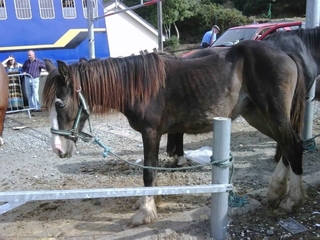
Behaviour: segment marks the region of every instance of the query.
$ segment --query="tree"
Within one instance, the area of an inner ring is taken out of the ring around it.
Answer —
[[[243,14],[247,16],[253,16],[253,15],[257,16],[261,16],[268,13],[268,8],[269,4],[267,0],[248,0],[243,7]]]
[[[253,21],[253,20],[243,16],[241,12],[234,8],[227,8],[224,6],[218,4],[214,4],[209,1],[203,1],[197,5],[194,10],[195,14],[190,18],[178,23],[179,28],[184,37],[184,40],[189,43],[192,42],[200,42],[203,33],[209,29],[211,29],[213,24],[217,24],[221,30],[220,35],[229,28],[234,26],[243,25]]]
[[[180,35],[178,28],[176,24],[178,21],[182,21],[186,18],[189,18],[194,15],[194,9],[197,4],[197,0],[166,0],[162,2],[162,19],[163,25],[165,32],[166,37],[169,38],[171,37],[171,26],[173,25],[175,29],[177,38],[179,41]],[[148,9],[149,11],[148,16],[146,16],[146,19],[156,26],[158,21],[157,16],[157,10],[156,7]]]
[[[194,0],[184,0],[180,1],[172,0],[166,0],[163,5],[164,6],[163,15],[163,22],[167,37],[171,38],[171,25],[173,25],[175,29],[177,36],[178,41],[180,37],[180,36],[178,28],[175,22],[182,21],[186,18],[189,18],[194,15],[194,7],[196,6],[197,2]]]
[[[248,0],[232,0],[233,3],[235,8],[239,10],[239,11],[243,11],[243,8],[247,1]]]

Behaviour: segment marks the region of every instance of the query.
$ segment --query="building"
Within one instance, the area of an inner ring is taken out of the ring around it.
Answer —
[[[131,10],[123,11],[129,8],[125,5],[116,1],[112,1],[105,5],[104,11],[106,15],[112,14],[113,15],[107,16],[105,18],[107,28],[109,49],[111,57],[121,57],[128,56],[133,54],[137,55],[142,50],[147,50],[148,52],[152,52],[154,48],[158,49],[158,30],[135,13]],[[116,15],[112,13],[119,11]]]

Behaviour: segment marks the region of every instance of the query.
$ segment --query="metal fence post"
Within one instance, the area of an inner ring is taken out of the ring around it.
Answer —
[[[95,57],[95,43],[94,28],[93,11],[93,0],[87,0],[87,13],[88,31],[88,37],[89,43],[88,41],[89,47],[89,57],[90,59],[94,59]]]
[[[316,86],[316,82],[315,81],[311,88],[307,94],[307,98],[305,111],[304,120],[303,138],[303,140],[307,140],[311,138],[312,137],[313,121],[314,111],[313,113],[314,107],[314,99]],[[314,28],[318,26],[319,26],[320,20],[320,0],[307,0],[306,7],[306,18],[305,27],[308,28]]]
[[[227,231],[228,197],[229,193],[228,192],[224,193],[212,193],[211,198],[211,235],[214,239],[219,240],[225,239]],[[231,118],[226,118],[218,117],[214,118],[213,125],[213,161],[219,162],[219,161],[228,159],[229,161],[230,156],[231,122]],[[229,167],[222,167],[217,164],[213,164],[212,169],[212,184],[222,184],[229,183]]]

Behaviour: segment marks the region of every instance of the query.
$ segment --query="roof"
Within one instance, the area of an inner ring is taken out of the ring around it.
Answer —
[[[112,1],[109,2],[104,4],[104,10],[105,14],[107,14],[111,12],[116,12],[119,10],[125,10],[125,13],[132,17],[134,20],[138,22],[154,34],[157,35],[158,35],[158,30],[151,25],[151,24],[146,21],[133,11],[124,4],[120,2]]]

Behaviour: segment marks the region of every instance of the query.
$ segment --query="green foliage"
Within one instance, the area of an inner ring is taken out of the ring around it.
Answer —
[[[220,28],[222,33],[229,28],[234,26],[243,25],[254,21],[242,15],[242,13],[234,8],[226,8],[220,5],[210,3],[209,1],[199,3],[195,10],[196,14],[190,18],[183,21],[183,23],[179,23],[179,28],[181,31],[181,39],[187,39],[187,42],[200,42],[203,34],[210,29],[211,29],[212,25],[217,24]]]
[[[204,33],[211,28],[213,24],[217,24],[221,30],[220,35],[230,27],[252,23],[253,19],[248,16],[255,16],[255,18],[259,18],[264,15],[268,14],[269,5],[268,0],[162,0],[162,20],[164,32],[169,39],[166,44],[175,45],[173,39],[176,38],[178,42],[199,43]],[[277,0],[277,3],[272,3],[272,18],[277,18],[299,16],[301,17],[305,15],[306,5],[306,0]],[[157,9],[157,3],[152,5],[133,10],[156,28],[158,24]],[[123,0],[123,3],[129,6],[140,4],[140,0]],[[171,24],[175,27],[176,36],[171,37]]]
[[[269,6],[269,0],[206,0],[212,3],[220,4],[225,6],[226,4],[231,5],[227,2],[232,2],[234,7],[240,11],[243,11],[243,14],[247,16],[257,16],[267,15]],[[276,17],[280,18],[287,17],[296,17],[300,16],[301,17],[305,15],[306,7],[306,0],[276,0],[276,3],[272,3],[272,17]]]
[[[265,0],[247,0],[247,1],[243,8],[243,14],[247,16],[257,15],[261,15],[266,14],[268,13],[269,3]]]
[[[301,17],[305,15],[306,7],[306,0],[294,0],[296,1],[288,0],[277,0],[276,3],[272,3],[271,8],[271,12],[272,18],[295,17],[299,16]],[[269,5],[269,1],[265,0],[233,0],[234,6],[238,9],[242,11],[244,15],[249,16],[260,16],[268,14]]]
[[[164,42],[164,47],[168,48],[167,47],[173,48],[171,49],[173,50],[177,49],[179,45],[179,41],[177,37],[177,36],[174,35],[172,36]]]
[[[194,8],[197,4],[197,1],[193,0],[178,1],[174,0],[166,0],[166,2],[164,5],[164,19],[166,20],[165,24],[172,24],[178,21],[183,21],[185,18],[189,18],[194,15]]]

